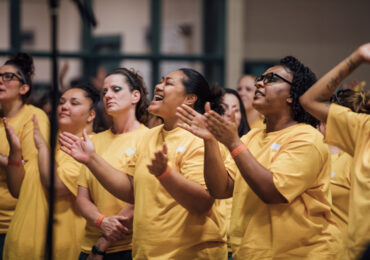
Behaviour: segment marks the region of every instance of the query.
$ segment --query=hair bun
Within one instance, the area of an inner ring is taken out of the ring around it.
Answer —
[[[12,62],[18,66],[22,71],[25,74],[29,76],[33,76],[34,74],[34,66],[33,59],[30,55],[26,53],[20,52],[12,59]]]

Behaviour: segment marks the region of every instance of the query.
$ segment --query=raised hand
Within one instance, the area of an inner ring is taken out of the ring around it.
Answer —
[[[107,73],[106,69],[102,66],[100,66],[99,68],[98,66],[96,77],[92,78],[91,80],[93,84],[96,89],[101,90],[103,87],[103,82],[107,74]]]
[[[114,216],[110,217],[105,217],[102,222],[101,225],[101,229],[104,235],[109,241],[114,242],[124,238],[124,236],[129,233],[129,229],[128,224],[129,221],[127,217],[123,216]]]
[[[14,156],[16,155],[21,157],[22,150],[20,141],[15,132],[13,127],[8,124],[7,118],[3,118],[4,125],[5,127],[6,135],[10,148],[9,157],[12,153]]]
[[[370,43],[368,43],[361,45],[358,49],[358,51],[360,55],[364,61],[369,62],[370,62]]]
[[[167,151],[167,147],[165,143],[163,143],[163,149],[155,152],[154,157],[151,161],[151,164],[148,164],[147,166],[149,170],[150,173],[156,176],[160,176],[166,170],[168,161]]]
[[[59,141],[61,145],[61,150],[65,152],[79,162],[82,163],[86,164],[89,160],[92,154],[95,153],[95,149],[93,144],[89,137],[88,136],[85,129],[83,131],[83,140],[78,137],[70,133],[66,132],[61,133],[59,136]]]
[[[218,141],[222,143],[227,147],[230,148],[233,144],[238,142],[239,140],[238,130],[234,117],[234,122],[226,120],[226,119],[212,110],[211,110],[207,112],[206,111],[205,116],[207,120],[207,128]]]
[[[36,115],[33,115],[32,119],[34,124],[34,140],[36,148],[39,150],[42,148],[48,148],[48,145],[43,136],[39,127],[38,121]]]
[[[203,139],[210,139],[214,137],[212,135],[207,128],[206,117],[185,104],[183,104],[177,108],[177,112],[176,115],[181,119],[182,123],[178,123],[178,126],[182,128]],[[209,102],[205,107],[207,112],[208,111],[210,110],[209,106]]]

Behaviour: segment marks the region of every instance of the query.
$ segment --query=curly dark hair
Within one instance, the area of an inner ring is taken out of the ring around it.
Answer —
[[[311,125],[315,127],[319,121],[304,110],[299,101],[300,96],[302,96],[317,80],[316,75],[307,67],[302,64],[299,60],[292,56],[287,56],[280,60],[279,64],[287,69],[291,72],[293,76],[293,80],[291,85],[290,94],[293,100],[292,107],[292,115],[294,120],[301,123],[306,123]]]
[[[118,68],[105,76],[107,77],[111,75],[116,75],[116,74],[124,76],[126,80],[126,82],[129,86],[131,91],[138,90],[140,93],[140,99],[138,103],[136,105],[135,114],[138,121],[144,124],[148,123],[149,115],[147,109],[149,105],[148,94],[144,81],[142,77],[138,72],[133,69],[122,68]]]
[[[220,114],[224,114],[223,113],[222,101],[223,93],[222,89],[216,86],[210,86],[206,79],[198,72],[196,70],[188,68],[181,68],[177,70],[184,73],[185,77],[182,81],[185,87],[187,94],[194,94],[198,97],[194,105],[194,110],[202,114],[205,112],[204,107],[206,102],[210,102],[211,108],[213,110]]]
[[[22,94],[22,99],[23,103],[25,103],[30,95],[31,95],[32,85],[32,80],[34,73],[34,64],[33,59],[30,55],[26,53],[21,52],[16,55],[16,56],[11,58],[4,63],[4,65],[8,65],[12,66],[17,69],[18,73],[20,74],[22,79],[22,83],[25,84],[29,85],[29,91],[23,95]]]

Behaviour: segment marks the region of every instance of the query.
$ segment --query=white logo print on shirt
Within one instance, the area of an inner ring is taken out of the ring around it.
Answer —
[[[274,143],[269,147],[274,150],[279,151],[280,147],[281,147],[281,145],[276,143]]]
[[[125,150],[125,153],[129,155],[133,155],[134,154],[136,150],[135,149],[131,149],[129,148]]]
[[[186,147],[178,146],[180,147],[177,147],[176,151],[181,152],[183,155],[185,153],[186,149]]]

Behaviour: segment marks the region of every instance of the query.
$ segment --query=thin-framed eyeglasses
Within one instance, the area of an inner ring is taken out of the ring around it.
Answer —
[[[10,72],[3,72],[5,73],[0,73],[0,77],[2,77],[2,79],[4,82],[8,82],[12,80],[14,79],[12,78],[15,78],[21,82],[23,83],[24,82],[23,79],[14,73]]]
[[[275,73],[271,72],[266,74],[258,76],[257,76],[255,80],[255,84],[260,81],[261,81],[265,84],[273,82],[277,82],[279,79],[282,80],[287,83],[291,85],[293,83],[287,80],[281,76]]]

